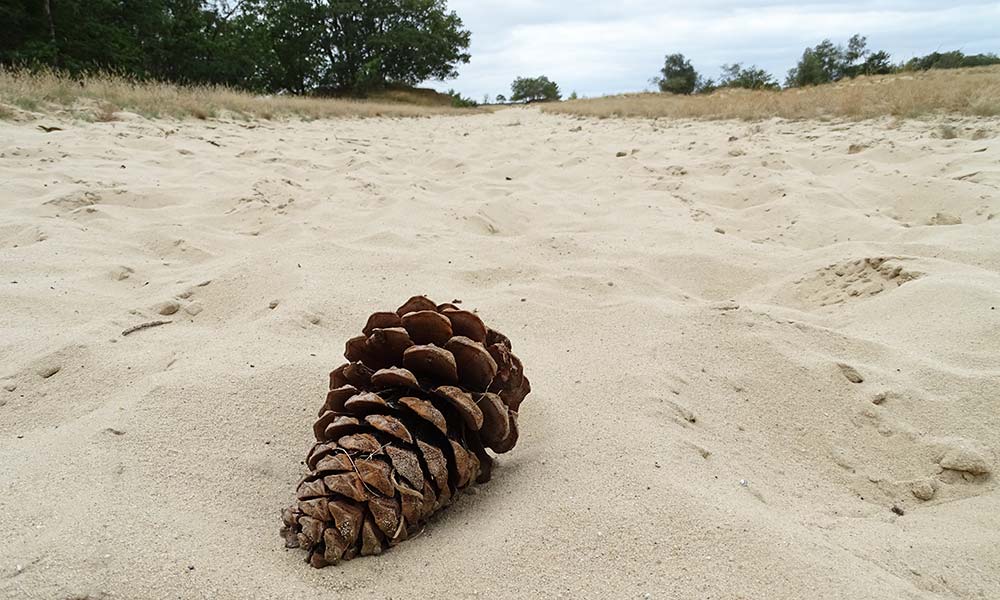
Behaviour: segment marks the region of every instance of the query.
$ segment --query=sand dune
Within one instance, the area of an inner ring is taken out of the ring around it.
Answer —
[[[60,122],[64,130],[44,133],[32,124],[0,123],[0,592],[9,598],[492,598],[935,599],[996,597],[1000,581],[1000,119],[953,120],[958,138],[942,138],[937,121],[731,122],[585,120],[514,109],[476,116],[279,123],[149,121],[127,115],[112,123]],[[278,512],[291,498],[331,367],[371,309],[394,307],[415,292],[477,308],[511,338],[535,387],[521,410],[521,442],[499,461],[494,480],[446,511],[422,535],[382,556],[316,571],[280,544]],[[122,336],[125,329],[158,319],[170,323]]]

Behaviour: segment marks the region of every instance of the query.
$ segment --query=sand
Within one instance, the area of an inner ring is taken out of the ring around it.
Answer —
[[[472,598],[910,599],[997,598],[1000,573],[1000,119],[952,120],[959,137],[945,140],[936,120],[839,122],[722,122],[583,120],[514,109],[476,116],[274,123],[148,121],[124,113],[116,123],[42,122],[64,128],[47,134],[30,123],[0,125],[0,596],[25,599]],[[458,298],[512,338],[534,386],[521,411],[520,445],[500,460],[493,480],[442,514],[418,537],[381,556],[314,571],[278,539],[279,510],[290,501],[330,371],[370,310],[391,308],[420,292],[443,302]],[[170,323],[122,335],[129,328],[158,319]]]

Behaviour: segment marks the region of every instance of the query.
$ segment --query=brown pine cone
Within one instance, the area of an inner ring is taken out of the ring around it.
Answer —
[[[375,555],[417,533],[433,514],[455,501],[466,487],[490,480],[493,462],[487,448],[498,454],[512,450],[518,438],[517,410],[531,388],[518,358],[512,354],[509,338],[485,326],[479,316],[450,304],[437,305],[424,296],[413,297],[395,312],[379,312],[370,316],[361,336],[348,340],[345,355],[349,362],[330,373],[330,390],[313,429],[317,441],[306,458],[309,471],[297,488],[297,503],[283,511],[281,534],[289,548],[300,547],[308,552],[307,561],[317,568],[362,555]]]

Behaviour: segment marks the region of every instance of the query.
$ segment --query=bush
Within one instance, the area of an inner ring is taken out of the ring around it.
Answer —
[[[683,54],[670,54],[665,57],[664,66],[660,71],[661,76],[653,79],[652,83],[658,86],[661,92],[688,95],[693,93],[698,86],[699,77],[697,72]]]
[[[461,94],[453,89],[451,89],[446,93],[451,99],[451,106],[455,108],[470,108],[477,107],[479,104],[475,99],[462,97]]]
[[[524,102],[529,103],[541,101],[544,102],[561,100],[561,95],[558,85],[544,76],[534,78],[527,78],[519,77],[513,82],[511,87],[512,93],[510,100],[513,102]]]
[[[771,74],[755,65],[748,67],[743,67],[741,62],[730,65],[723,65],[722,70],[723,74],[718,83],[718,87],[741,88],[758,90],[763,89],[780,89],[780,85]]]
[[[710,94],[714,92],[719,88],[719,84],[713,78],[704,78],[699,75],[697,81],[695,91],[696,94]]]

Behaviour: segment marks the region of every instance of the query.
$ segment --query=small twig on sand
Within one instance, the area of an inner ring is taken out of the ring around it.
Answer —
[[[144,329],[156,327],[172,323],[172,321],[151,321],[134,326],[123,331],[122,334],[123,337]]]

